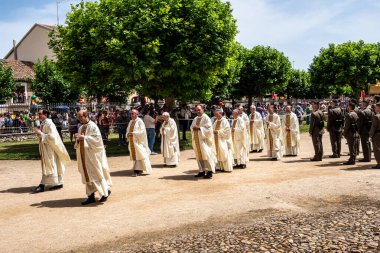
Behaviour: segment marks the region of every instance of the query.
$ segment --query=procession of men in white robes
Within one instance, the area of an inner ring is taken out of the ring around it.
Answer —
[[[176,167],[178,164],[180,155],[179,142],[177,125],[174,119],[170,118],[170,114],[168,112],[164,112],[162,116],[163,116],[164,120],[161,127],[160,132],[162,137],[161,140],[161,152],[164,159],[164,166],[172,167]]]
[[[197,115],[194,119],[190,127],[192,135],[192,145],[196,156],[197,164],[198,162],[199,173],[194,177],[203,177],[207,179],[212,178],[212,174],[215,173],[216,158],[214,144],[213,125],[212,127],[211,119],[204,112],[203,108],[200,106],[196,106],[195,110],[196,110]]]
[[[266,132],[267,142],[267,152],[268,156],[272,158],[272,160],[279,160],[282,158],[283,154],[283,146],[282,133],[281,122],[280,118],[278,114],[274,113],[274,108],[271,104],[268,108],[268,114],[265,119],[264,122]]]
[[[286,113],[283,117],[282,121],[283,141],[285,149],[285,156],[297,156],[299,152],[300,134],[299,126],[299,122],[297,116],[293,111],[292,113],[292,107],[288,104],[285,109],[286,109]]]
[[[214,135],[215,148],[216,152],[217,164],[216,166],[218,170],[229,172],[233,172],[233,146],[231,136],[231,130],[230,125],[227,119],[223,115],[223,110],[220,108],[216,108],[214,112],[214,116],[215,120],[213,125]]]
[[[231,128],[232,136],[233,148],[233,152],[235,168],[240,168],[245,169],[247,164],[249,160],[248,156],[249,152],[249,145],[247,141],[247,130],[246,126],[247,126],[246,122],[244,121],[242,117],[239,117],[239,110],[235,109],[232,114],[233,116],[232,124]]]
[[[42,122],[40,128],[41,129],[35,128],[35,132],[39,138],[39,150],[41,158],[42,178],[39,186],[34,189],[34,193],[45,192],[45,186],[47,185],[51,186],[49,190],[59,189],[63,187],[63,175],[65,171],[65,163],[69,162],[70,158],[68,153],[60,137],[55,125],[50,118],[48,119],[48,110],[39,110],[39,117]]]
[[[86,186],[86,193],[88,197],[86,200],[82,202],[82,205],[90,204],[95,202],[95,192],[98,192],[100,198],[99,202],[105,202],[110,194],[111,194],[110,187],[112,183],[110,172],[101,134],[98,126],[92,121],[89,118],[88,112],[84,110],[78,111],[78,119],[82,125],[79,129],[76,135],[76,140],[74,148],[76,149],[77,160],[78,164],[78,169],[81,175],[82,181]]]
[[[260,152],[264,149],[265,129],[264,131],[263,121],[262,117],[260,113],[256,111],[256,106],[252,105],[250,108],[251,113],[249,117],[250,123],[249,127],[250,139],[250,151],[253,152]]]
[[[199,170],[195,177],[201,177],[211,179],[216,170],[227,172],[232,172],[234,168],[246,168],[249,161],[249,151],[261,152],[264,148],[264,141],[266,137],[268,156],[274,160],[280,160],[285,148],[285,155],[297,155],[299,151],[299,125],[297,117],[292,111],[291,105],[286,107],[286,112],[281,121],[280,116],[274,113],[274,106],[268,106],[268,115],[263,119],[260,113],[256,112],[256,108],[253,104],[250,108],[250,117],[244,112],[242,106],[238,106],[232,113],[233,118],[230,122],[223,114],[223,109],[218,107],[214,111],[213,123],[201,106],[196,106],[195,110],[197,115],[193,120],[190,128],[192,136],[192,144]],[[80,110],[77,115],[79,120],[82,125],[76,135],[76,141],[75,146],[79,171],[83,182],[86,186],[87,199],[81,203],[85,205],[96,202],[95,193],[98,192],[100,198],[98,202],[105,202],[111,193],[110,187],[112,182],[102,137],[98,126],[89,119],[88,111]],[[64,163],[71,160],[54,124],[48,117],[48,111],[40,109],[41,129],[34,129],[40,141],[39,147],[41,156],[42,176],[41,184],[33,191],[36,193],[44,191],[45,185],[51,185],[53,189],[63,188],[63,175],[65,168]],[[139,112],[132,108],[130,121],[127,128],[128,145],[131,161],[133,161],[133,176],[138,176],[144,172],[150,174],[152,170],[150,159],[151,152],[148,145],[145,123],[138,116]],[[163,159],[164,167],[175,167],[179,164],[180,152],[177,123],[168,113],[164,111],[162,124],[160,130],[161,136],[161,152]]]
[[[133,176],[135,177],[142,174],[144,172],[150,174],[152,170],[150,159],[149,157],[151,153],[151,151],[148,146],[147,135],[145,125],[142,119],[138,118],[138,111],[135,109],[131,109],[131,120],[128,125],[127,130],[127,138],[129,145],[130,158],[133,162],[133,167],[132,169],[134,172]]]

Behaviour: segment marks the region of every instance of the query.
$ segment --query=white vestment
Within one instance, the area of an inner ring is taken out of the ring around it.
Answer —
[[[148,146],[147,136],[146,129],[144,122],[139,118],[130,121],[127,130],[127,134],[132,133],[133,135],[132,137],[128,137],[130,157],[130,159],[134,161],[133,170],[144,171],[148,174],[150,174],[152,170],[151,163],[149,158],[151,151]]]
[[[295,113],[291,112],[290,114],[285,114],[283,117],[282,123],[283,137],[283,141],[285,148],[285,155],[298,155],[299,151],[300,135],[299,126],[299,122],[297,117]],[[285,130],[289,127],[290,131]]]
[[[248,116],[245,112],[242,112],[239,116],[242,118],[245,124],[245,128],[244,139],[246,143],[245,144],[246,147],[248,147],[248,149],[246,149],[247,155],[248,157],[250,152],[249,148],[250,144],[250,133],[249,128],[250,124],[250,120]]]
[[[249,161],[248,154],[250,153],[246,151],[249,150],[249,145],[246,139],[247,137],[246,122],[241,118],[243,117],[236,117],[238,118],[232,120],[231,130],[235,129],[232,133],[233,151],[234,160],[236,165],[246,165]]]
[[[164,163],[167,165],[178,165],[180,155],[179,142],[178,136],[177,125],[174,120],[175,119],[169,118],[168,122],[164,121],[160,130],[161,136],[161,152],[164,158]]]
[[[204,115],[195,117],[190,127],[192,135],[192,145],[194,149],[200,172],[209,171],[215,172],[216,156],[214,150],[213,129],[211,121],[209,117],[205,113]],[[196,124],[201,129],[193,129]]]
[[[230,126],[228,120],[223,116],[220,120],[216,119],[213,124],[214,134],[215,148],[216,152],[217,163],[216,167],[224,171],[230,172],[233,171],[233,153],[232,146],[231,131]]]
[[[281,122],[279,115],[275,113],[271,114],[268,114],[265,119],[264,122],[266,132],[267,144],[267,153],[269,157],[274,158],[281,159],[283,154],[283,150]]]
[[[255,114],[251,113],[249,117],[250,121],[249,129],[250,131],[250,151],[254,151],[254,150],[258,151],[264,149],[265,129],[264,131],[263,121],[262,117],[260,113],[256,111]]]
[[[41,134],[39,144],[39,151],[41,156],[42,176],[41,184],[48,185],[63,185],[63,175],[65,171],[65,165],[70,159],[69,155],[59,135],[55,125],[51,119],[47,119],[41,123]]]
[[[103,196],[107,197],[109,189],[112,184],[111,176],[101,134],[99,128],[91,119],[87,124],[84,124],[79,128],[78,133],[84,136],[84,140],[75,142],[75,146],[78,164],[78,169],[81,175],[83,184],[86,184],[86,192],[88,196],[97,191],[101,197]]]

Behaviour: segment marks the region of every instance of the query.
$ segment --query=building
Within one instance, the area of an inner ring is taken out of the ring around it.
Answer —
[[[11,50],[7,54],[3,59],[10,60],[16,60],[35,63],[39,60],[42,60],[46,56],[48,59],[55,60],[54,52],[49,48],[48,44],[50,39],[49,37],[49,33],[54,30],[55,26],[50,25],[38,24],[34,24],[30,30],[25,34],[21,40],[17,44],[13,39],[13,46]]]
[[[31,101],[30,99],[32,95],[31,83],[35,76],[33,65],[39,60],[41,60],[45,57],[52,60],[56,60],[53,52],[49,47],[49,33],[54,30],[55,26],[42,24],[34,24],[18,43],[14,39],[12,49],[5,55],[4,59],[0,61],[5,67],[10,67],[13,71],[14,77],[17,82],[17,86],[12,98],[7,103],[11,110],[11,107],[20,107],[22,104],[29,105]]]

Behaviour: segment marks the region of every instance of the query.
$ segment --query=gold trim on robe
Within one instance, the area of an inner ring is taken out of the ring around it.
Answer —
[[[269,140],[270,146],[270,151],[273,152],[273,138],[271,132],[271,131],[272,130],[268,129]],[[273,122],[273,114],[270,114],[268,118],[269,123],[270,122]]]
[[[86,166],[85,159],[85,153],[84,144],[84,140],[79,140],[80,148],[81,160],[84,173],[86,181],[87,182],[89,182],[89,178]],[[85,135],[87,128],[88,125],[86,124],[82,126],[80,135]]]
[[[214,133],[214,137],[216,150],[217,158],[219,157],[219,138],[218,133]],[[219,131],[221,123],[221,120],[217,120],[216,123],[214,131]]]
[[[130,144],[131,154],[132,160],[136,160],[136,152],[133,138],[133,134],[132,136],[129,136],[129,140]],[[136,122],[136,120],[133,120],[131,123],[128,134],[133,132]]]
[[[163,129],[165,132],[165,127],[169,124],[167,123],[169,122],[165,121],[164,120]],[[165,144],[165,139],[166,135],[164,134],[162,136],[164,145],[163,143],[164,146]],[[164,147],[162,153],[163,157],[165,157],[165,149]]]
[[[193,129],[194,133],[195,133],[194,138],[195,138],[195,142],[196,146],[199,159],[200,160],[204,160],[203,157],[202,152],[200,146],[200,142],[198,132],[201,129]],[[199,127],[200,124],[202,119],[201,117],[198,117],[196,123],[197,126]]]
[[[233,120],[232,129],[231,130],[235,128],[237,123],[237,119],[235,119]],[[234,135],[234,131],[232,134],[232,140],[233,142],[235,138]]]
[[[291,136],[291,131],[286,131],[286,140],[287,144],[286,142],[287,147],[290,147],[288,148],[292,147]],[[285,123],[286,128],[290,128],[290,114],[286,114],[286,118]]]

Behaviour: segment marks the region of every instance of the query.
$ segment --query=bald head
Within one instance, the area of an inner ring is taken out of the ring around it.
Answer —
[[[132,120],[136,120],[138,116],[139,112],[137,111],[139,110],[133,109],[131,111],[131,116]]]
[[[82,109],[77,113],[77,117],[79,121],[83,124],[84,124],[88,123],[89,119],[89,115],[87,110]]]
[[[203,106],[197,105],[195,108],[195,110],[197,114],[198,117],[199,115],[199,117],[203,115],[204,111],[202,107]]]

